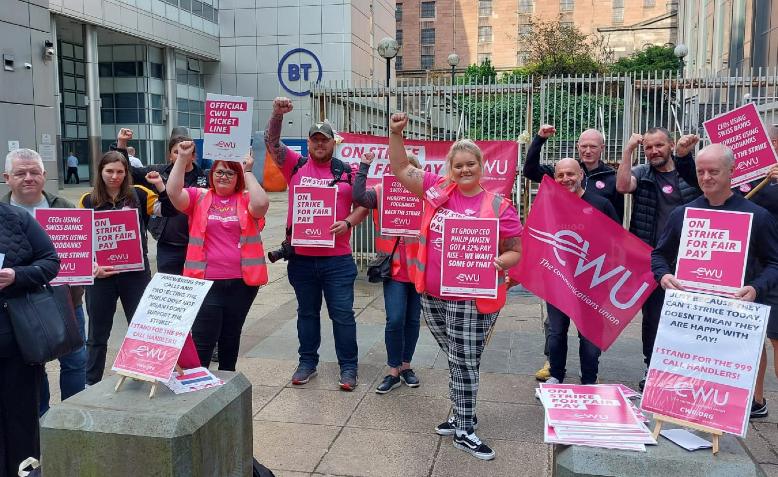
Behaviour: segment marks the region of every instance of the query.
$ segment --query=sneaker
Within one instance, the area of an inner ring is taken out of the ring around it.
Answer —
[[[545,381],[549,378],[551,377],[550,372],[550,365],[549,361],[546,361],[542,368],[535,373],[535,378],[539,381]]]
[[[549,377],[545,382],[547,383],[545,384],[561,384],[561,383],[558,379],[553,377]]]
[[[443,436],[448,436],[455,435],[456,429],[456,420],[454,416],[451,416],[447,421],[440,424],[436,426],[435,430],[436,434]],[[473,421],[473,430],[478,429],[478,425],[477,416],[474,416]]]
[[[352,391],[356,388],[357,384],[357,371],[353,369],[347,369],[341,371],[340,375],[339,384],[340,388],[345,391]]]
[[[315,368],[310,368],[298,366],[292,377],[292,385],[300,385],[308,383],[310,379],[316,376],[317,372]]]
[[[763,401],[760,405],[755,399],[752,402],[750,414],[750,418],[763,418],[768,416],[768,411],[767,406],[766,399],[763,399]]]
[[[385,394],[401,385],[401,378],[390,375],[387,375],[380,384],[376,388],[375,392],[379,394]]]
[[[412,369],[407,369],[400,372],[400,377],[403,382],[409,387],[414,388],[419,387],[420,383],[419,379],[417,377]]]
[[[455,436],[453,443],[454,447],[468,452],[475,457],[482,460],[492,460],[495,456],[495,452],[487,445],[480,440],[475,434],[471,428],[467,434],[459,435]]]

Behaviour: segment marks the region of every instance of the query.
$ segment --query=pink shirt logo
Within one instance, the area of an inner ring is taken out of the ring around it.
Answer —
[[[603,181],[597,180],[599,181],[596,181],[595,185],[597,189],[603,189],[605,188],[605,184]]]
[[[666,185],[662,187],[662,191],[666,194],[672,194],[674,190],[675,189],[671,186],[673,185]]]

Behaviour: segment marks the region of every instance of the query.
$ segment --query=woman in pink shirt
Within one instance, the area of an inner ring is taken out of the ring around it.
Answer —
[[[418,269],[410,274],[415,278],[416,289],[421,293],[422,311],[428,327],[443,351],[447,354],[450,374],[449,390],[454,414],[446,421],[436,427],[436,434],[454,437],[453,445],[480,459],[489,460],[494,458],[494,451],[479,439],[474,432],[478,425],[475,410],[479,379],[480,359],[489,333],[504,302],[504,284],[498,285],[498,299],[489,299],[445,296],[441,295],[442,239],[443,222],[445,218],[497,218],[499,222],[499,254],[494,260],[494,267],[502,275],[520,260],[520,239],[522,228],[516,210],[509,201],[484,190],[480,183],[483,173],[483,159],[481,151],[470,139],[454,142],[447,156],[448,175],[443,177],[411,167],[403,143],[403,130],[409,121],[406,113],[394,113],[390,121],[389,160],[398,180],[410,191],[423,198],[425,209],[417,254]]]
[[[189,216],[189,241],[183,275],[190,277],[211,280],[213,284],[205,298],[193,325],[192,334],[201,365],[207,368],[210,363],[214,347],[219,342],[219,370],[235,371],[242,327],[260,286],[267,283],[267,272],[260,234],[265,224],[264,217],[269,205],[269,198],[252,172],[253,156],[245,156],[245,168],[238,162],[216,160],[210,172],[208,189],[193,187],[183,188],[185,169],[194,151],[194,143],[186,141],[178,145],[178,158],[171,171],[166,186],[166,192],[175,208]],[[161,178],[147,177],[156,187]]]

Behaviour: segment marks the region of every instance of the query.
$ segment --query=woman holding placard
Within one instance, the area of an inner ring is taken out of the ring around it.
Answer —
[[[209,188],[183,187],[185,167],[194,151],[194,142],[184,141],[178,145],[178,159],[171,170],[166,187],[171,203],[180,211],[189,216],[189,240],[183,276],[210,280],[214,283],[204,300],[192,328],[192,335],[202,366],[209,367],[215,344],[219,345],[219,370],[235,371],[242,327],[260,286],[266,284],[268,279],[260,232],[264,227],[269,198],[252,172],[254,158],[250,154],[245,157],[245,168],[238,162],[216,160],[210,171]],[[146,178],[156,186],[161,179],[151,174]]]
[[[444,177],[412,167],[408,160],[403,143],[403,130],[409,121],[406,113],[394,113],[390,120],[389,158],[392,170],[406,189],[424,199],[424,206],[419,245],[406,248],[417,259],[411,271],[417,291],[422,294],[421,302],[425,321],[442,350],[447,354],[450,374],[449,392],[453,407],[453,416],[435,428],[438,435],[454,436],[453,445],[480,459],[487,460],[494,458],[494,451],[479,439],[474,432],[478,425],[475,414],[476,397],[478,392],[480,359],[490,331],[505,300],[506,288],[504,282],[505,272],[520,260],[522,227],[516,210],[508,199],[502,198],[485,190],[480,183],[483,173],[483,158],[480,148],[470,140],[459,140],[452,145],[447,156],[448,174]],[[444,267],[443,230],[446,219],[497,219],[498,251],[493,262],[498,281],[496,298],[453,296],[443,292]]]
[[[409,274],[409,266],[408,261],[411,257],[406,251],[405,241],[415,241],[415,238],[386,236],[382,234],[377,212],[373,214],[376,232],[375,241],[376,251],[380,254],[391,255],[390,278],[384,280],[383,286],[386,315],[385,340],[389,373],[376,388],[375,393],[385,394],[399,386],[403,382],[411,388],[419,387],[420,382],[410,365],[419,336],[421,307],[420,295],[416,292],[412,278]],[[367,173],[375,156],[372,152],[362,155],[360,167],[354,182],[353,191],[354,202],[365,208],[378,210],[383,192],[381,183],[368,189],[366,185]],[[418,160],[412,156],[408,159],[414,167],[421,169]]]
[[[133,185],[127,160],[121,152],[111,151],[102,155],[97,167],[97,176],[92,192],[84,194],[79,201],[79,207],[93,209],[99,211],[137,209],[138,215],[144,266],[143,270],[122,272],[111,266],[105,266],[98,264],[93,285],[86,287],[86,304],[89,320],[87,346],[88,355],[86,377],[87,384],[92,385],[100,381],[104,371],[108,341],[113,323],[117,300],[121,300],[127,323],[131,321],[145,289],[150,280],[150,270],[147,255],[146,227],[157,203],[157,194],[146,188],[138,185]]]

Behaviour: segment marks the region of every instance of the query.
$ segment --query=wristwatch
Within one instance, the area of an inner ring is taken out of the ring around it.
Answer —
[[[343,219],[343,223],[344,221],[347,225],[347,228],[350,229],[352,228],[352,224],[346,219]]]

